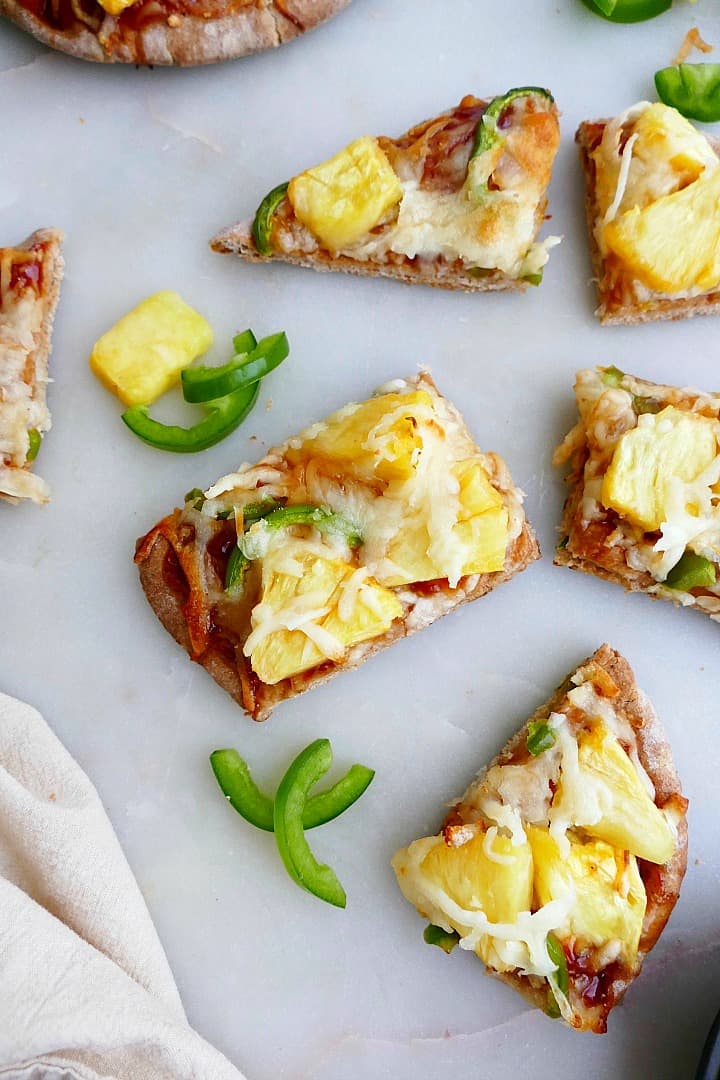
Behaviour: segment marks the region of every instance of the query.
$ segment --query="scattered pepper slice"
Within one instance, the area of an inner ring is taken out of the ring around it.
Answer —
[[[437,925],[429,924],[426,928],[423,934],[423,939],[427,944],[439,946],[449,955],[459,942],[460,938],[457,932],[453,931],[449,933]]]
[[[35,460],[40,449],[42,441],[42,436],[38,429],[34,428],[28,430],[28,448],[26,454],[26,461],[31,462]]]
[[[346,904],[346,893],[334,872],[329,866],[317,863],[304,835],[303,818],[310,789],[328,770],[332,762],[332,752],[328,739],[317,739],[298,755],[287,771],[278,788],[275,800],[273,819],[276,843],[286,869],[296,883],[319,898],[335,906],[344,908]]]
[[[506,140],[502,125],[502,114],[522,97],[538,96],[550,104],[554,100],[549,91],[540,87],[526,86],[512,89],[506,93],[491,100],[480,119],[476,130],[475,141],[468,166],[468,182],[472,194],[479,198],[488,192],[488,180],[502,153],[502,147]],[[543,274],[535,275],[530,274],[527,279],[532,284],[539,285]],[[485,161],[481,164],[483,157]]]
[[[232,806],[244,819],[258,828],[270,832],[274,831],[274,801],[259,789],[252,778],[249,767],[235,749],[221,749],[213,752],[210,756],[211,765],[219,786]],[[303,828],[308,829],[317,827],[332,820],[347,810],[365,791],[374,777],[374,771],[362,765],[354,764],[338,782],[327,790],[309,797],[306,802],[303,814]]]
[[[202,403],[220,398],[255,383],[277,367],[289,355],[289,346],[287,336],[283,331],[265,338],[248,353],[234,356],[232,360],[223,366],[215,367],[201,366],[184,370],[181,375],[184,399],[192,403]]]
[[[162,423],[150,418],[147,405],[139,405],[125,411],[122,415],[122,420],[142,440],[155,448],[173,452],[186,453],[201,451],[218,443],[238,427],[252,409],[258,397],[260,383],[255,383],[225,397],[206,403],[208,414],[203,420],[189,428]]]
[[[654,78],[657,92],[662,102],[678,110],[684,117],[707,123],[720,122],[720,64],[704,63],[693,64],[681,63],[678,67],[672,66],[656,71]]]
[[[612,22],[628,24],[647,20],[655,17],[670,9],[672,0],[583,0],[584,4],[594,13]]]
[[[538,756],[546,750],[552,747],[556,741],[556,735],[546,722],[540,720],[529,723],[526,743],[529,753],[533,756]]]
[[[363,538],[355,526],[342,515],[333,511],[329,507],[306,504],[296,504],[275,509],[263,519],[264,527],[272,529],[286,528],[295,525],[311,525],[322,533],[334,533],[342,535],[350,547],[359,547],[363,542]],[[256,557],[253,535],[249,534],[241,540],[240,545],[246,557],[251,560]]]

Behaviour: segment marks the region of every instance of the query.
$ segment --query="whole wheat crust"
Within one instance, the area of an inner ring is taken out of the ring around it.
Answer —
[[[171,560],[173,575],[182,573],[171,544],[164,536],[156,533],[148,547],[143,549],[141,539],[137,558],[142,587],[152,608],[164,627],[186,651],[190,658],[200,663],[216,681],[256,720],[264,720],[278,704],[327,681],[338,673],[356,668],[367,659],[396,641],[421,629],[463,604],[480,597],[511,578],[540,556],[538,543],[529,525],[526,521],[522,530],[507,552],[505,569],[500,572],[480,575],[466,580],[473,583],[472,588],[462,579],[456,590],[442,594],[445,603],[424,620],[415,619],[409,627],[406,622],[413,608],[405,612],[405,618],[396,620],[385,634],[352,647],[341,664],[327,663],[318,668],[284,680],[274,685],[259,684],[253,703],[244,694],[237,668],[222,651],[211,646],[199,658],[193,655],[184,609],[184,593],[168,584],[167,560]]]
[[[214,63],[236,58],[283,44],[312,29],[341,11],[351,0],[250,0],[234,13],[208,19],[198,15],[170,13],[166,20],[150,22],[140,29],[131,29],[115,16],[105,15],[98,32],[82,26],[66,31],[53,28],[38,18],[17,0],[0,0],[0,12],[46,45],[81,59],[104,63],[117,62],[144,65],[169,65],[190,66]]]
[[[65,235],[59,230],[54,228],[41,228],[32,233],[29,237],[16,247],[20,250],[30,250],[37,245],[43,245],[42,283],[42,293],[37,302],[41,304],[43,309],[42,320],[37,340],[34,346],[34,364],[37,375],[35,393],[44,395],[48,380],[48,367],[54,318],[64,271],[64,263],[61,247]],[[0,498],[13,503],[18,501],[16,497],[3,494],[0,490]],[[31,469],[33,463],[29,463],[26,468]]]
[[[503,291],[524,291],[529,287],[527,281],[509,277],[498,270],[485,272],[482,276],[473,276],[466,271],[459,260],[450,262],[439,256],[433,259],[394,256],[392,261],[355,260],[345,255],[333,255],[321,249],[308,256],[278,254],[263,256],[258,253],[252,234],[252,221],[243,221],[222,230],[210,242],[211,249],[222,254],[234,254],[249,262],[260,263],[281,262],[318,271],[341,271],[359,276],[384,277],[408,284],[423,285],[454,291],[472,292]],[[544,201],[538,211],[538,222],[542,220],[547,205]]]
[[[637,686],[632,669],[623,656],[604,643],[595,653],[580,664],[576,672],[588,666],[598,666],[610,675],[619,692],[612,702],[614,710],[629,722],[637,738],[638,756],[655,789],[655,802],[658,807],[672,809],[679,818],[676,849],[669,862],[660,866],[638,859],[638,865],[647,895],[647,904],[636,962],[632,971],[610,981],[607,990],[607,1002],[593,1008],[582,1004],[583,1028],[600,1033],[605,1032],[608,1013],[620,1001],[640,971],[644,959],[656,943],[677,901],[687,865],[687,802],[684,798],[665,731],[649,700]],[[570,676],[561,684],[550,698],[508,742],[495,759],[474,780],[457,806],[453,807],[445,822],[445,826],[465,823],[463,805],[477,785],[481,784],[488,770],[494,766],[508,763],[527,739],[529,726],[532,722],[545,719],[560,707],[572,684]],[[514,972],[500,973],[487,969],[488,973],[512,986],[538,1008],[545,1009],[547,986],[545,979],[533,981]]]
[[[603,325],[629,325],[655,321],[684,319],[699,315],[710,315],[720,313],[720,287],[705,294],[689,298],[655,297],[649,300],[627,300],[614,295],[612,289],[606,287],[605,265],[595,235],[595,229],[600,213],[596,195],[596,172],[595,165],[590,155],[600,142],[608,119],[582,122],[577,130],[575,138],[579,151],[582,170],[585,181],[585,204],[590,251],[594,277],[597,287],[599,303],[595,313]],[[708,141],[720,154],[720,140],[708,137]]]

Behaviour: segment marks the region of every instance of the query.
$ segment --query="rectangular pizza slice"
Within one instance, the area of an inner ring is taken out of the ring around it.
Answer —
[[[0,497],[13,502],[27,498],[36,503],[47,503],[49,496],[47,484],[30,470],[44,436],[51,426],[46,396],[53,319],[64,265],[61,253],[62,233],[53,229],[40,229],[16,247],[0,248]]]
[[[478,955],[489,973],[514,987],[539,1008],[577,1029],[604,1033],[609,1014],[639,973],[644,958],[659,938],[677,900],[687,861],[686,805],[663,729],[647,697],[638,689],[628,661],[605,644],[560,686],[452,807],[439,834],[418,839],[394,855],[393,864],[402,893],[430,923],[424,939],[450,951],[455,944]]]
[[[627,374],[614,367],[580,370],[574,387],[580,418],[554,454],[554,465],[570,464],[569,489],[561,527],[562,537],[553,561],[623,585],[628,590],[639,591],[697,609],[720,622],[720,583],[717,572],[720,561],[720,395],[661,385]]]
[[[254,261],[280,260],[318,270],[342,270],[357,274],[380,275],[411,283],[469,291],[520,289],[539,284],[549,249],[559,238],[537,239],[547,205],[547,190],[560,135],[557,108],[549,91],[535,87],[520,87],[487,101],[466,95],[457,107],[418,125],[398,138],[362,136],[332,158],[275,187],[259,206],[254,221],[236,224],[220,232],[210,243],[214,250]]]
[[[522,497],[500,456],[478,450],[457,410],[438,392],[428,374],[392,381],[365,402],[353,403],[266,454],[256,465],[244,465],[203,492],[191,491],[184,505],[158,523],[138,544],[136,557],[145,594],[164,626],[256,720],[265,719],[278,703],[358,664],[383,647],[426,626],[463,603],[484,595],[540,557],[537,543],[522,509]]]
[[[627,324],[716,313],[720,310],[720,141],[704,135],[674,109],[663,104],[640,102],[614,118],[581,123],[576,134],[586,186],[586,207],[591,253],[599,300],[596,313],[603,324]]]

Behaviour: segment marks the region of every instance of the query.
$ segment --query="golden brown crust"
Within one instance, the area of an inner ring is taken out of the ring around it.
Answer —
[[[71,30],[56,29],[38,18],[17,0],[0,0],[0,12],[46,45],[78,58],[103,63],[121,62],[129,64],[195,66],[233,59],[280,45],[317,26],[342,10],[351,0],[264,0],[249,3],[236,12],[209,19],[196,15],[172,13],[167,19],[156,19],[137,29],[131,28],[113,16],[105,15],[97,32],[79,24]]]
[[[640,971],[645,957],[656,943],[677,901],[687,864],[687,802],[684,798],[665,732],[649,700],[637,686],[632,669],[623,656],[604,643],[593,655],[581,663],[573,674],[587,669],[587,675],[597,680],[599,668],[611,678],[618,691],[611,703],[618,716],[629,722],[636,736],[638,756],[655,789],[655,802],[658,808],[672,810],[677,819],[677,845],[671,860],[661,867],[638,859],[638,864],[647,895],[647,905],[636,962],[632,971],[618,971],[605,988],[608,1002],[590,1007],[580,1003],[584,1015],[581,1030],[605,1031],[609,1013],[620,1001]],[[490,768],[510,762],[527,740],[529,725],[560,709],[572,684],[570,675],[508,742],[496,757],[472,783],[458,805],[452,808],[444,824],[463,824],[466,820],[467,809],[464,805]],[[544,1010],[547,1003],[547,985],[545,981],[522,976],[514,972],[501,973],[488,970],[489,974],[502,980],[525,996],[532,1004]]]
[[[41,276],[41,285],[36,301],[41,307],[41,324],[29,357],[33,371],[33,398],[45,402],[53,324],[64,270],[64,261],[62,255],[62,243],[65,235],[59,230],[52,228],[41,228],[31,234],[14,250],[38,252],[40,258]],[[19,494],[9,494],[0,490],[0,498],[14,504],[20,498],[31,498],[34,502],[45,503],[49,500],[47,488],[43,481],[37,480],[38,491]],[[0,458],[0,469],[5,475],[5,482],[15,474],[32,471],[34,463],[28,462],[20,469]],[[0,301],[1,308],[3,300],[12,304],[12,297],[2,297]],[[0,485],[4,481],[0,475]]]
[[[597,286],[599,304],[595,313],[603,325],[628,325],[654,321],[683,319],[699,315],[710,315],[720,313],[720,287],[700,296],[684,298],[658,297],[641,301],[632,299],[632,276],[626,277],[630,288],[619,292],[616,281],[623,280],[617,267],[614,282],[609,275],[595,236],[595,228],[600,214],[596,194],[596,170],[591,155],[601,140],[608,119],[582,122],[577,130],[575,139],[579,149],[581,166],[585,182],[585,202],[587,225],[593,276]],[[720,141],[708,137],[715,150],[720,152]]]
[[[180,570],[170,542],[162,532],[154,530],[147,536],[148,543],[139,542],[138,562],[141,584],[148,600],[163,626],[187,652],[190,658],[199,662],[220,685],[257,721],[265,720],[278,704],[323,683],[343,671],[352,670],[371,657],[397,640],[429,625],[441,616],[472,600],[477,599],[513,577],[540,556],[539,546],[530,526],[525,522],[521,533],[509,549],[505,568],[502,572],[479,575],[461,581],[443,610],[424,621],[407,621],[412,612],[412,607],[405,612],[405,620],[397,620],[386,634],[353,647],[341,664],[326,663],[318,668],[282,681],[272,686],[264,684],[253,678],[244,693],[237,662],[233,664],[225,652],[212,644],[199,656],[194,655],[184,609],[184,597],[182,589],[169,583],[165,568],[167,559],[175,559],[174,573]]]

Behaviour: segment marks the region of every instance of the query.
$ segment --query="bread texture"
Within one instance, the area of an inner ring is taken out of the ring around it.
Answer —
[[[221,230],[210,241],[211,248],[218,253],[234,255],[253,263],[282,262],[319,271],[341,271],[356,275],[387,278],[404,283],[465,292],[524,291],[530,284],[526,277],[499,269],[466,266],[461,257],[446,253],[405,255],[392,250],[362,255],[354,251],[333,251],[324,246],[296,217],[290,198],[285,195],[272,218],[272,254],[265,254],[258,249],[253,229],[253,219],[240,221]],[[419,189],[424,191],[425,173],[429,173],[427,193],[432,195],[434,171],[447,170],[438,189],[443,195],[458,191],[463,185],[479,119],[490,102],[467,96],[456,108],[418,125],[398,138],[381,137],[376,141],[401,177],[416,176]],[[546,215],[548,183],[559,136],[556,106],[552,102],[541,116],[547,117],[547,124],[537,124],[527,139],[529,145],[523,156],[523,164],[543,190],[534,208],[534,243]],[[372,232],[382,235],[393,227],[389,219]]]
[[[242,650],[250,625],[241,633],[233,632],[220,638],[210,635],[201,648],[194,643],[192,630],[193,592],[188,577],[194,574],[186,558],[185,528],[179,510],[166,517],[138,542],[136,556],[142,589],[163,626],[196,662],[200,663],[254,720],[265,720],[277,705],[324,682],[343,671],[351,670],[396,641],[426,627],[443,615],[505,583],[539,557],[539,548],[532,530],[517,504],[522,517],[517,533],[508,546],[503,569],[497,572],[476,574],[461,578],[453,589],[446,580],[407,586],[398,591],[402,606],[402,616],[394,620],[386,632],[350,647],[340,662],[326,661],[310,669],[269,686],[256,676]],[[501,479],[493,481],[513,499],[515,492],[504,464],[494,455],[487,455]],[[430,388],[441,399],[428,375],[423,374],[409,385]],[[269,452],[265,460],[277,461],[284,448]],[[262,498],[262,486],[256,492]]]
[[[48,370],[53,324],[64,268],[62,253],[63,233],[53,228],[43,228],[36,231],[14,248],[0,248],[0,428],[7,424],[25,434],[33,427],[40,436],[50,429],[51,423],[46,401]],[[13,503],[26,499],[40,504],[49,501],[49,488],[33,471],[33,461],[27,460],[24,446],[21,453],[16,443],[14,451],[8,446],[0,451],[0,498]],[[3,430],[0,434],[4,442],[8,433]]]
[[[598,245],[595,232],[600,215],[596,190],[596,167],[591,155],[601,141],[608,119],[581,122],[575,135],[585,184],[585,207],[591,260],[598,297],[598,306],[595,313],[603,325],[627,325],[666,320],[677,320],[702,315],[712,315],[720,312],[720,287],[698,296],[680,298],[656,294],[651,297],[637,295],[636,288],[637,282],[616,263],[604,259]],[[720,140],[708,137],[708,142],[720,154]]]
[[[312,29],[341,11],[351,0],[241,0],[232,5],[218,5],[211,17],[171,11],[166,16],[138,22],[107,14],[98,3],[94,28],[79,22],[67,29],[55,27],[40,19],[18,0],[0,0],[0,12],[46,45],[80,59],[104,63],[116,62],[149,66],[160,65],[196,66],[233,59],[281,45]],[[128,11],[135,13],[134,5]],[[227,7],[236,8],[228,13]]]

